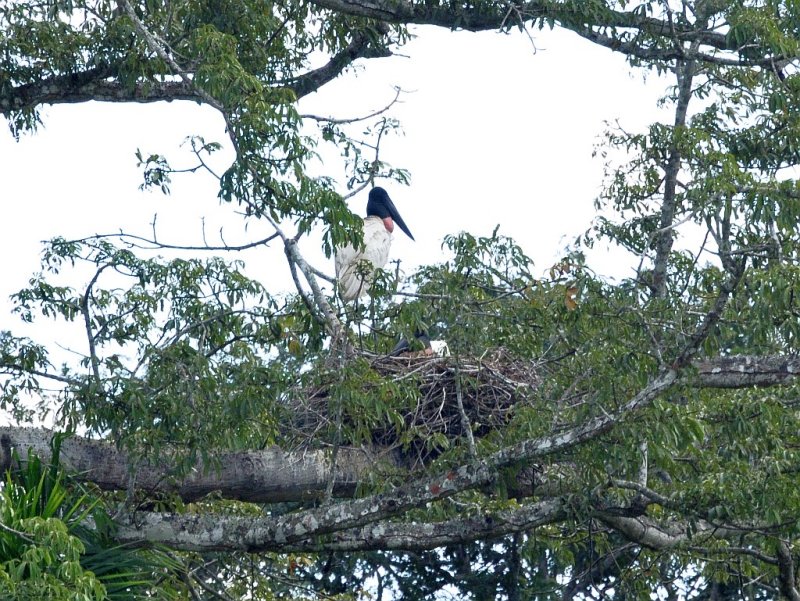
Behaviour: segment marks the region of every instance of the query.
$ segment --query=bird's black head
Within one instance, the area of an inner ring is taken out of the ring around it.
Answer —
[[[404,336],[395,346],[389,354],[389,356],[397,356],[411,351],[411,345],[407,339]],[[422,345],[424,349],[431,349],[431,340],[426,331],[415,329],[415,337]]]
[[[376,216],[382,219],[389,217],[414,241],[413,236],[395,207],[387,192],[382,187],[375,187],[370,191],[367,206],[367,216]]]

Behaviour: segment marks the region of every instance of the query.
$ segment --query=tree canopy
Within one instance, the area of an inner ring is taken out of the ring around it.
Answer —
[[[798,376],[800,163],[800,2],[772,0],[621,1],[253,0],[46,0],[39,2],[0,1],[0,109],[14,136],[35,135],[45,105],[99,101],[126,103],[189,101],[213,107],[225,122],[227,140],[191,139],[192,169],[173,167],[164,155],[139,153],[144,185],[168,192],[173,178],[204,171],[217,178],[219,199],[246,220],[269,224],[271,235],[246,245],[282,247],[296,287],[292,294],[248,277],[228,247],[179,248],[128,234],[53,239],[44,246],[41,270],[12,299],[22,322],[57,320],[82,336],[82,354],[59,365],[54,350],[9,328],[0,331],[0,407],[16,421],[0,430],[0,461],[6,476],[0,499],[0,595],[26,599],[278,599],[425,598],[447,593],[476,599],[799,598]],[[608,165],[595,223],[542,278],[518,244],[497,231],[485,236],[455,232],[445,240],[446,257],[401,279],[392,271],[380,272],[364,302],[342,304],[331,279],[303,255],[302,242],[321,233],[324,252],[362,241],[361,219],[349,212],[345,199],[382,182],[408,183],[409,174],[380,151],[383,137],[397,126],[391,107],[359,119],[303,115],[297,103],[353,66],[401,52],[415,23],[470,31],[563,28],[629,60],[632,70],[671,77],[663,99],[673,118],[636,132],[610,127],[596,157]],[[596,275],[585,251],[600,242],[624,249],[637,269],[632,277],[613,282]],[[451,357],[387,357],[397,338],[422,330],[447,339]],[[342,163],[321,174],[314,161],[324,146],[342,154]],[[233,161],[219,174],[208,161],[223,144],[234,148]],[[36,427],[45,415],[53,419],[54,431]]]

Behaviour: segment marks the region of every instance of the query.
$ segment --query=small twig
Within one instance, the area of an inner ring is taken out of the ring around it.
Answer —
[[[77,378],[72,378],[65,376],[26,368],[19,365],[8,363],[3,363],[0,367],[0,373],[9,374],[23,373],[29,375],[50,379],[59,382],[72,385],[79,385],[82,381]]]
[[[4,530],[21,538],[29,543],[34,544],[37,542],[28,536],[27,534],[12,528],[0,522],[0,529]]]
[[[395,86],[396,93],[394,98],[384,107],[364,116],[352,118],[347,118],[339,119],[331,117],[326,117],[309,114],[301,114],[300,117],[304,119],[311,119],[319,122],[323,122],[338,125],[349,124],[366,120],[382,114],[398,102],[400,95],[403,91],[399,86]]]
[[[115,238],[130,245],[147,250],[159,249],[180,250],[215,251],[227,251],[236,252],[246,250],[267,244],[279,236],[274,234],[265,238],[252,242],[246,244],[233,246],[226,244],[219,246],[214,246],[206,244],[200,246],[171,244],[159,242],[155,236],[151,238],[125,233],[121,231],[118,233],[98,234],[71,241],[81,243],[110,238]],[[128,240],[131,240],[151,245],[151,247],[140,246]]]
[[[417,373],[429,367],[431,363],[440,363],[446,360],[443,358],[425,358],[425,362],[424,362],[418,367],[408,372],[402,373],[391,380],[393,382],[398,382],[407,379]]]

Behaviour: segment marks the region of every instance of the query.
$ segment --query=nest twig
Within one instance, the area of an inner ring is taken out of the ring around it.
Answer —
[[[401,411],[403,425],[383,423],[371,430],[372,444],[387,449],[395,449],[403,463],[410,467],[422,466],[465,436],[465,427],[470,427],[476,439],[507,423],[516,409],[522,405],[529,404],[540,381],[539,364],[518,360],[502,348],[478,358],[441,358],[410,356],[393,357],[365,355],[374,371],[387,383],[413,383],[418,392],[412,405]],[[306,440],[319,437],[331,423],[329,412],[329,383],[323,383],[302,394],[302,406],[297,406],[294,414],[303,416],[296,424]],[[464,415],[458,409],[457,396],[459,379]]]

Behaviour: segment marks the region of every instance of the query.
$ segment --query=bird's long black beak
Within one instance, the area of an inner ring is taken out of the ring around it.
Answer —
[[[413,240],[415,240],[409,229],[402,218],[391,200],[387,195],[385,202],[387,208],[393,221],[397,224],[406,235]]]

